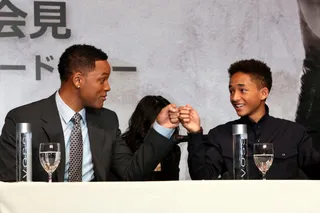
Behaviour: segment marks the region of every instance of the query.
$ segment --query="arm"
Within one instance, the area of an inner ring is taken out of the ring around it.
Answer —
[[[217,179],[222,172],[223,160],[220,150],[217,144],[215,144],[215,129],[211,130],[208,135],[208,141],[203,141],[203,133],[200,124],[200,118],[198,114],[190,105],[185,105],[187,106],[179,107],[179,117],[183,126],[187,129],[189,133],[188,150],[189,154],[188,159],[189,172],[192,179],[197,179],[195,180],[204,179]]]
[[[122,180],[142,180],[151,174],[161,160],[164,159],[174,146],[174,142],[168,139],[172,134],[174,130],[173,129],[177,127],[179,123],[176,115],[174,115],[177,111],[174,105],[169,105],[160,112],[154,125],[149,132],[145,138],[143,143],[137,151],[133,154],[130,149],[125,142],[120,136],[120,131],[118,131],[117,136],[117,140],[113,148],[112,164],[112,168]]]
[[[180,171],[179,164],[180,166],[181,151],[179,146],[175,144],[172,150],[161,162],[161,171],[163,178],[162,180],[179,180],[179,175]]]
[[[204,141],[202,132],[191,134],[189,134],[188,153],[189,151],[188,161],[189,171],[190,175],[193,180],[212,179],[217,179],[222,172],[224,163],[223,158],[220,151],[218,146],[214,142],[214,134],[215,128],[209,132],[208,137],[208,141]]]
[[[119,138],[114,147],[113,152],[113,160],[112,166],[120,178],[124,180],[142,180],[146,177],[150,175],[159,162],[167,155],[174,145],[173,141],[171,141],[157,132],[152,128],[148,134],[145,138],[143,143],[138,150],[133,154],[130,149],[125,142],[125,141]]]
[[[9,112],[5,119],[5,124],[4,124],[0,138],[0,181],[11,181],[9,182],[15,181],[16,177],[15,162],[16,164],[16,154],[15,133],[16,123],[13,117],[12,112]]]

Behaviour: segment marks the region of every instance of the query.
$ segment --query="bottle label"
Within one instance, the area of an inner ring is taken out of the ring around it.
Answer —
[[[17,150],[16,148],[17,154],[17,163],[16,167],[17,169],[16,173],[17,172],[16,176],[17,176],[16,181],[31,181],[32,179],[32,134],[31,132],[29,133],[21,133],[17,135]]]
[[[247,144],[247,134],[242,134],[238,135],[233,135],[233,167],[234,179],[248,179],[248,158],[247,153],[248,149]]]

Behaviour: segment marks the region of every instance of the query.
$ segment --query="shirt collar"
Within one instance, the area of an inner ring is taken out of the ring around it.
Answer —
[[[265,103],[265,113],[263,117],[261,117],[261,118],[257,123],[253,121],[247,116],[241,117],[239,121],[241,122],[239,123],[241,123],[249,125],[261,124],[265,122],[268,118],[269,116],[270,118],[269,112],[269,108]]]
[[[68,124],[76,112],[73,110],[64,102],[59,94],[59,91],[57,91],[55,96],[56,100],[56,104],[57,104],[58,111],[62,119],[65,124]],[[84,107],[83,109],[78,112],[81,115],[83,124],[86,124],[86,111]]]

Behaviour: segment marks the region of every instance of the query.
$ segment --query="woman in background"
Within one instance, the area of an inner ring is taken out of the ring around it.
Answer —
[[[170,104],[170,102],[161,96],[152,96],[148,95],[141,99],[138,104],[129,121],[129,126],[122,136],[133,153],[138,149],[143,142],[144,137],[146,136],[155,120],[160,111],[166,106]],[[181,153],[179,145],[175,145],[171,152],[161,161],[150,176],[145,179],[147,181],[177,180],[179,180],[179,164]],[[172,138],[179,134],[179,130],[177,127],[173,134]]]

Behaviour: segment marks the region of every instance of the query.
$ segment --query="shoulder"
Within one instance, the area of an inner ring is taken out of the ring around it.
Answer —
[[[283,128],[288,129],[295,131],[304,132],[306,130],[304,126],[293,121],[288,120],[280,118],[275,118],[277,117],[269,116],[270,120],[278,126],[282,126]]]
[[[219,125],[213,128],[209,131],[208,135],[211,135],[219,133],[221,134],[232,133],[232,125],[235,124],[236,124],[240,121],[238,120],[233,120],[235,121],[230,121],[226,123],[222,124]]]
[[[116,113],[113,111],[109,109],[105,108],[98,108],[100,109],[92,108],[86,108],[86,112],[88,121],[93,122],[104,128],[111,129],[118,128],[119,124],[118,118]]]
[[[33,116],[40,115],[42,111],[46,109],[46,104],[50,103],[49,98],[45,98],[47,99],[43,99],[20,106],[10,110],[7,115],[7,117],[17,117],[21,118]]]
[[[102,117],[112,119],[117,119],[117,114],[113,111],[109,109],[105,108],[101,108],[97,109],[93,108],[86,108],[87,112],[88,113],[89,113],[97,117]]]

